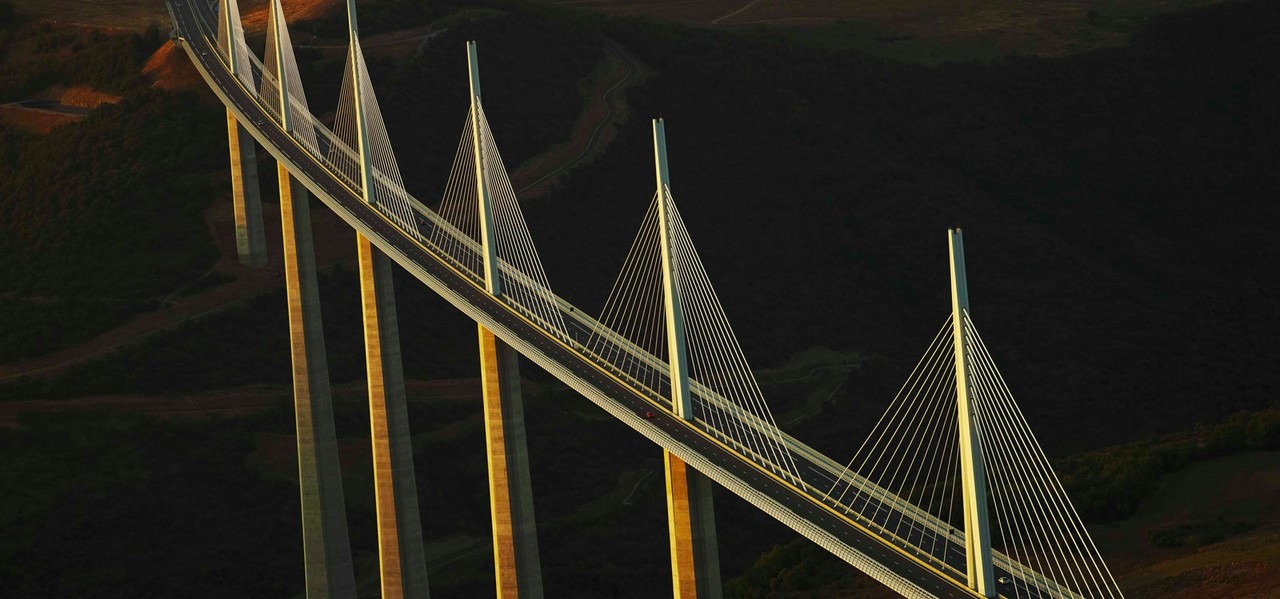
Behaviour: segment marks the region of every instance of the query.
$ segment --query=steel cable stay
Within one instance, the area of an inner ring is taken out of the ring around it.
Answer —
[[[709,327],[706,313],[709,302],[694,277],[679,277],[678,285],[685,317],[688,342],[690,378],[699,381],[722,395],[726,395],[732,384],[725,377],[728,368],[723,365],[722,354],[710,343],[705,343],[705,333]],[[710,425],[714,417],[717,421],[713,425],[724,438],[748,443],[751,450],[759,455],[764,455],[764,450],[742,418],[743,410],[735,403],[729,404],[730,413],[718,409],[695,392],[694,397],[702,407],[703,417]],[[676,229],[671,236],[673,247],[673,258],[679,271],[684,272],[682,266],[691,261],[688,257],[689,249],[683,236]],[[672,220],[673,230],[677,227],[673,209],[669,209],[673,213]],[[698,293],[699,297],[691,297],[690,286]],[[757,443],[751,444],[753,435]]]
[[[553,293],[483,110],[476,98],[437,210],[426,208],[407,192],[357,38],[353,33],[333,127],[325,126],[310,112],[286,24],[279,21],[280,0],[271,0],[266,49],[262,62],[248,50],[235,0],[227,0],[218,13],[217,32],[210,32],[207,19],[198,19],[196,27],[215,39],[223,62],[252,99],[305,151],[339,180],[360,193],[404,234],[483,285],[476,160],[467,160],[467,144],[479,152],[481,179],[490,192],[497,270],[504,303],[552,336],[628,381],[657,403],[671,403],[667,357],[658,201],[665,205],[675,284],[685,316],[689,386],[695,424],[751,461],[808,490],[791,452],[808,448],[780,432],[667,187],[656,193],[598,320],[579,313]],[[968,315],[963,308],[956,321],[966,341],[970,402],[978,454],[983,458],[999,551],[992,551],[992,562],[1018,579],[1011,590],[1016,596],[1122,597],[1117,586]],[[818,466],[837,476],[821,499],[881,529],[885,537],[945,563],[964,542],[954,532],[959,464],[955,363],[948,360],[951,326],[944,326],[845,468],[823,457]]]
[[[997,401],[989,408],[999,420],[1004,435],[1003,440],[1011,445],[1005,452],[1014,456],[1018,469],[1017,475],[1024,483],[1018,491],[1028,495],[1030,500],[1035,502],[1036,512],[1043,521],[1039,529],[1048,538],[1048,542],[1071,578],[1076,590],[1084,593],[1091,581],[1095,591],[1099,590],[1096,576],[1080,564],[1080,544],[1076,536],[1063,530],[1063,515],[1054,498],[1045,494],[1049,489],[1044,478],[1027,469],[1035,467],[1034,460],[1027,451],[1025,431],[1016,430],[1016,425],[1008,417],[1007,406],[998,405],[999,397],[994,397]],[[990,389],[989,381],[983,380],[985,386]],[[1071,568],[1065,566],[1069,560]]]
[[[493,202],[498,231],[502,233],[506,241],[499,246],[499,256],[515,271],[508,281],[523,290],[525,308],[559,335],[561,339],[569,339],[569,334],[554,295],[551,290],[542,264],[490,128],[484,113],[483,105],[477,103],[482,145],[486,150],[481,153],[486,165],[484,169]]]
[[[946,564],[954,536],[959,455],[956,433],[955,384],[950,317],[940,329],[895,397],[826,495],[827,500],[876,526],[888,526],[890,535],[900,539],[904,533],[915,534],[929,543],[917,549]],[[885,521],[877,521],[880,510],[888,510]],[[857,472],[850,480],[844,473]]]
[[[1070,588],[1073,583],[1076,590],[1081,590],[1076,572],[1070,566],[1074,559],[1063,550],[1060,536],[1054,536],[1052,529],[1061,530],[1047,514],[1035,480],[1025,469],[1026,461],[1017,448],[1008,427],[1009,421],[998,414],[991,402],[992,394],[982,361],[969,345],[973,405],[976,411],[975,425],[981,450],[993,491],[989,496],[991,503],[996,505],[999,514],[1001,504],[1005,504],[1004,512],[1016,515],[1004,521],[1017,525],[1013,531],[1002,531],[1014,535],[1027,553],[1017,559],[1022,563],[1033,558],[1042,583],[1048,582],[1059,595],[1078,596]],[[972,339],[974,332],[966,312],[964,320],[966,338]]]
[[[952,448],[944,453],[944,462],[939,469],[944,476],[935,487],[930,499],[930,506],[936,506],[941,514],[941,520],[949,525],[957,521],[955,507],[955,497],[959,494],[958,481],[959,457],[957,415],[951,411],[942,425],[945,435],[942,441],[944,447]],[[945,562],[952,535],[950,535],[950,525],[947,531],[935,531],[930,553]],[[946,501],[946,510],[941,509],[941,504],[944,497]],[[939,536],[942,536],[942,547],[938,547]],[[935,500],[936,494],[941,492],[941,497]],[[954,386],[954,378],[948,380]]]
[[[1010,503],[999,499],[1012,492],[1004,470],[999,468],[991,468],[989,472],[988,484],[994,499],[991,503],[994,523],[993,539],[1000,538],[1000,548],[1007,554],[1011,556],[1020,567],[1018,574],[1022,580],[1029,580],[1027,569],[1020,566],[1027,562],[1027,557],[1037,555],[1028,549],[1029,542],[1019,531],[1025,528],[1016,512],[1012,512]],[[1031,564],[1035,570],[1044,571],[1044,564],[1037,563]],[[1020,595],[1015,587],[1015,597]]]
[[[348,50],[347,62],[343,72],[343,80],[340,88],[338,105],[335,113],[333,129],[334,137],[343,143],[331,145],[329,153],[329,162],[338,168],[345,178],[347,183],[358,193],[364,193],[363,184],[360,177],[359,155],[354,148],[359,145],[355,142],[357,134],[353,129],[355,118],[355,96],[351,76],[353,68],[352,63],[355,59],[355,48]]]
[[[941,443],[945,438],[944,423],[948,421],[947,414],[953,414],[954,410],[947,410],[944,402],[932,400],[927,402],[931,408],[928,415],[924,417],[924,423],[927,429],[921,436],[922,442],[912,463],[914,475],[900,496],[928,511],[937,509],[932,500],[925,502],[924,494],[936,492],[941,483],[940,479],[947,479],[946,474],[937,470],[936,466],[942,455],[947,454],[947,447]],[[940,395],[936,388],[932,394],[935,399]],[[932,536],[936,540],[936,530]],[[934,511],[935,515],[939,515],[939,511]],[[922,536],[927,531],[921,530]],[[898,536],[903,536],[899,531]]]
[[[1023,477],[1025,473],[1017,469],[1018,465],[1016,457],[1008,455],[1007,440],[993,436],[1004,433],[991,430],[986,424],[995,420],[988,402],[983,401],[980,392],[975,394],[975,407],[977,414],[975,425],[979,430],[979,438],[988,472],[992,478],[999,480],[1003,479],[1006,491],[989,495],[991,504],[1006,503],[1008,512],[1016,515],[1014,533],[1021,535],[1030,553],[1022,558],[1033,557],[1036,561],[1036,570],[1047,577],[1055,593],[1061,596],[1073,575],[1065,563],[1065,558],[1053,543],[1052,538],[1046,531],[1047,523],[1041,508],[1029,493],[1030,489]]]
[[[1014,556],[1019,561],[1035,560],[1031,564],[1036,571],[1048,575],[1057,592],[1062,593],[1057,579],[1065,577],[1061,562],[1053,550],[1045,545],[1043,534],[1039,534],[1041,523],[1035,516],[1034,507],[1025,493],[1025,484],[1019,472],[1011,471],[1016,465],[1005,453],[1005,447],[994,438],[995,419],[990,411],[980,376],[976,367],[971,381],[974,385],[972,396],[975,410],[974,426],[978,429],[978,436],[990,488],[989,505],[993,505],[997,514],[1011,514],[1003,519],[1008,526],[1003,530],[997,531],[1003,536],[1012,536],[1024,553]],[[998,516],[997,525],[1002,521]]]
[[[698,272],[700,264],[674,202],[666,189],[666,194],[672,230],[673,257],[678,275],[677,284],[686,316],[686,329],[689,339],[689,348],[694,357],[690,361],[690,377],[701,382],[716,394],[730,400],[723,409],[713,405],[695,393],[695,397],[712,413],[722,414],[725,424],[721,425],[726,435],[744,445],[769,464],[772,470],[779,472],[780,457],[761,435],[760,427],[749,420],[758,414],[742,401],[742,394],[736,386],[742,384],[740,374],[730,361],[731,356],[713,312],[713,298],[705,272]],[[724,408],[729,408],[729,414],[724,414]]]
[[[568,342],[571,338],[564,316],[559,307],[555,294],[552,292],[539,256],[530,236],[526,223],[516,201],[515,195],[513,191],[508,195],[505,205],[511,226],[518,225],[517,232],[521,234],[528,264],[516,271],[517,280],[533,293],[531,301],[548,329],[557,332],[561,340]],[[509,181],[506,188],[510,189]]]
[[[722,351],[715,352],[727,365],[723,370],[737,383],[723,390],[711,388],[721,397],[728,399],[764,426],[758,428],[748,419],[742,418],[745,427],[754,429],[766,453],[761,455],[790,477],[794,483],[802,489],[806,486],[782,437],[725,314],[722,303],[717,296],[675,204],[667,189],[673,242],[682,261],[678,264],[682,301],[686,293],[698,303],[709,318],[700,331],[693,331],[712,347]],[[690,336],[690,344],[694,342],[695,336]]]
[[[360,77],[361,97],[364,102],[366,126],[374,172],[373,181],[376,192],[376,207],[398,224],[403,231],[409,233],[417,240],[421,241],[413,211],[406,196],[400,170],[392,148],[376,93],[371,83],[360,44],[355,44],[355,56],[358,61],[358,72]]]
[[[639,371],[641,361],[626,359],[627,351],[617,342],[616,335],[628,340],[658,360],[666,361],[666,347],[657,341],[661,330],[661,277],[658,256],[656,204],[651,204],[635,237],[586,346],[589,350],[617,370],[644,384],[650,390],[656,392],[658,388],[654,378]]]
[[[859,486],[850,502],[867,493],[867,485],[884,478],[878,476],[882,471],[880,465],[887,453],[893,450],[892,445],[895,439],[899,439],[905,416],[904,409],[910,410],[919,394],[917,390],[928,385],[927,381],[933,380],[943,356],[941,352],[945,345],[945,326],[943,331],[936,337],[899,392],[846,467],[861,476]],[[850,484],[837,499],[837,503],[844,504],[844,497],[851,489]],[[869,463],[874,455],[875,463]],[[879,488],[884,488],[884,484],[878,484]],[[855,462],[860,466],[854,467]]]
[[[914,382],[920,374],[920,370],[933,354],[933,347],[938,344],[946,329],[945,325],[930,344],[928,349],[922,356],[907,379],[896,394],[894,399],[883,413],[871,432],[863,441],[850,460],[836,477],[832,485],[824,495],[824,500],[832,501],[838,505],[844,505],[844,498],[852,488],[852,483],[846,484],[840,495],[834,499],[830,498],[846,479],[847,475],[854,472],[861,472],[863,468],[854,468],[853,465],[863,453],[870,443],[873,447],[878,443],[872,442],[876,437],[876,431],[885,431],[885,420],[893,417],[896,405],[900,408],[904,394],[910,393],[909,389],[914,387]],[[855,496],[861,489],[861,484],[859,490],[855,492]]]
[[[303,87],[287,25],[283,20],[283,10],[279,0],[271,0],[268,18],[268,32],[261,75],[260,95],[264,98],[264,104],[277,120],[284,125],[284,117],[281,106],[274,100],[280,96],[283,86],[283,94],[290,117],[289,134],[313,154],[318,154],[318,144],[315,131],[309,119],[298,120],[297,115],[311,115]],[[283,82],[276,74],[283,73]]]
[[[724,432],[734,435],[770,464],[771,470],[778,471],[774,464],[786,464],[753,423],[749,421],[749,415],[757,415],[758,410],[750,410],[742,401],[743,392],[750,383],[743,380],[740,372],[731,361],[732,355],[713,312],[714,300],[705,273],[698,270],[701,266],[677,209],[668,196],[674,258],[678,270],[683,276],[679,277],[678,284],[686,317],[686,327],[691,355],[690,366],[690,377],[701,382],[720,396],[729,398],[731,402],[727,407],[732,411],[725,416],[728,428]],[[695,393],[708,412],[722,414],[723,410],[718,410]]]
[[[895,447],[887,462],[893,465],[893,469],[879,485],[907,502],[911,502],[919,484],[919,478],[923,459],[936,451],[942,451],[941,447],[935,449],[926,444],[929,437],[926,427],[939,421],[938,414],[947,410],[947,398],[954,398],[941,388],[944,381],[948,379],[948,370],[941,365],[941,360],[935,359],[933,366],[919,382],[918,392],[909,409],[903,414],[902,423],[888,441]],[[901,531],[895,527],[894,534],[901,537]],[[864,476],[874,475],[873,471],[867,471]],[[899,524],[903,515],[899,514]]]
[[[927,399],[932,395],[930,391],[936,387],[938,379],[944,377],[944,368],[931,368],[921,382],[919,393],[906,403],[907,408],[898,421],[893,432],[888,435],[886,449],[871,470],[860,472],[869,480],[875,480],[875,476],[879,475],[878,485],[909,502],[911,489],[899,478],[903,473],[904,467],[912,460],[907,456],[920,453],[913,442],[919,438],[919,429],[928,419],[924,417],[927,411],[934,408]],[[893,470],[880,470],[880,462],[882,458],[887,458],[885,467]],[[913,471],[915,467],[908,467],[907,472]]]
[[[476,207],[476,177],[474,172],[472,119],[468,108],[468,115],[465,121],[445,189],[437,209],[441,218],[455,228],[457,234],[443,227],[434,227],[431,233],[431,242],[446,251],[474,280],[483,282],[482,255],[470,247],[480,245],[479,216]],[[457,233],[462,234],[469,243],[463,243]]]
[[[1013,437],[1017,442],[1023,456],[1021,462],[1028,465],[1027,479],[1037,481],[1039,493],[1052,509],[1058,535],[1072,545],[1076,555],[1083,556],[1088,563],[1081,565],[1082,573],[1092,582],[1094,590],[1103,592],[1110,597],[1122,596],[1115,581],[1047,460],[1046,456],[1032,434],[1024,416],[1018,407],[976,328],[968,321],[974,341],[974,354],[981,369],[983,380],[992,391],[992,400],[999,412],[999,421],[1014,431]]]
[[[664,190],[671,228],[672,258],[677,276],[675,282],[684,312],[689,358],[689,378],[700,382],[717,394],[730,400],[722,407],[711,404],[695,392],[694,397],[706,413],[719,415],[723,421],[718,428],[723,438],[735,442],[761,458],[774,472],[778,471],[776,457],[762,441],[758,433],[744,418],[747,412],[736,393],[731,366],[725,364],[726,354],[714,336],[716,323],[708,313],[711,309],[711,301],[705,290],[706,283],[695,270],[696,256],[668,190]]]
[[[251,63],[249,59],[250,52],[246,44],[240,11],[236,0],[224,0],[219,6],[217,33],[217,46],[224,56],[228,57],[233,75],[238,78],[247,89],[254,90],[258,88],[255,84],[253,70],[248,67]]]

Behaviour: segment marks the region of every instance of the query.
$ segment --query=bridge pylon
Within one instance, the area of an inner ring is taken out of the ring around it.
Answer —
[[[427,599],[429,595],[426,565],[414,470],[412,441],[410,433],[393,286],[393,265],[390,259],[376,248],[362,233],[356,233],[369,397],[381,584],[383,599]],[[377,203],[371,158],[369,121],[366,117],[365,76],[360,52],[354,0],[348,0],[351,76],[362,194],[364,201],[372,205]]]
[[[711,481],[664,448],[664,467],[668,508],[668,523],[672,568],[673,596],[677,599],[719,599],[722,595]],[[659,238],[672,408],[684,420],[694,420],[691,402],[684,323],[679,290],[679,270],[672,247],[669,213],[670,183],[667,161],[664,123],[662,119],[654,119],[653,124]]]
[[[519,368],[519,355],[480,323],[478,329],[493,540],[496,593],[498,599],[543,598],[543,589],[528,457]],[[471,122],[484,279],[487,292],[496,297],[502,296],[494,214],[480,132],[481,98],[476,43],[469,40],[467,46],[471,101]]]
[[[260,194],[255,142],[252,136],[236,119],[229,107],[226,111],[233,199],[233,214],[237,252],[240,262],[248,266],[259,267],[267,263],[266,245]],[[218,41],[219,49],[224,53],[230,72],[242,81],[250,82],[248,86],[252,86],[237,0],[223,0],[219,6]]]
[[[964,322],[969,309],[962,234],[959,228],[948,230],[953,314],[952,318],[960,452],[960,461],[966,546],[967,582],[970,588],[985,597],[995,597],[997,592],[993,569],[990,526],[987,507],[987,485],[984,459],[977,425],[974,421],[977,411],[971,396],[970,340]]]
[[[356,591],[330,388],[309,209],[310,194],[290,173],[283,163],[278,163],[278,172],[284,263],[291,345],[307,599],[354,599]],[[271,0],[268,37],[268,46],[273,52],[277,85],[275,98],[266,97],[265,101],[278,101],[282,128],[292,135],[294,122],[290,99],[288,65],[293,62],[280,0]]]

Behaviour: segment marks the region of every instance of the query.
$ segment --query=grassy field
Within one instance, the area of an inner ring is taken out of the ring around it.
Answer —
[[[1108,551],[1104,551],[1128,596],[1136,598],[1176,597],[1264,597],[1280,593],[1280,481],[1280,452],[1256,452],[1201,462],[1166,477],[1133,517],[1111,526],[1095,530],[1095,540]],[[1213,536],[1201,542],[1190,536],[1186,542],[1164,547],[1158,543],[1160,533],[1176,527],[1186,530],[1215,531]]]

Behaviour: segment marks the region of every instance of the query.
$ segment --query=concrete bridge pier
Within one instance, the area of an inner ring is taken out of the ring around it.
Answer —
[[[478,325],[493,536],[496,589],[497,599],[542,599],[543,590],[528,458],[519,370],[519,354],[496,337],[482,325]]]
[[[394,298],[392,262],[361,234],[357,233],[358,255],[367,366],[382,597],[386,599],[424,599],[429,597],[424,549],[414,472],[413,458]]]
[[[712,493],[712,481],[686,464],[668,451],[664,450],[665,479],[668,502],[668,521],[672,568],[673,595],[674,599],[721,599],[723,595],[721,583]]]
[[[229,107],[226,112],[232,178],[233,206],[237,252],[240,262],[248,266],[259,267],[266,264],[267,259],[254,137],[237,121]]]
[[[284,262],[292,358],[305,569],[308,599],[343,599],[355,597],[354,576],[334,423],[309,210],[309,195],[281,163],[278,167]]]
[[[668,506],[668,518],[674,595],[675,599],[708,598],[719,599],[722,595],[715,528],[711,481],[664,448],[664,465]],[[662,119],[654,119],[653,128],[658,222],[666,336],[671,382],[671,403],[673,411],[682,419],[694,421],[687,357],[687,347],[680,289],[676,280],[680,267],[672,247],[670,218],[670,182],[665,139],[665,126]]]

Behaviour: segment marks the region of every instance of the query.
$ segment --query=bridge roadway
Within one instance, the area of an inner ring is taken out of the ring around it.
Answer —
[[[654,441],[666,436],[679,444],[668,448],[680,455],[691,449],[728,475],[772,499],[774,503],[879,564],[908,585],[904,586],[884,579],[883,572],[868,572],[900,592],[947,598],[969,598],[977,596],[959,582],[822,504],[818,499],[772,475],[666,410],[656,410],[653,419],[643,419],[635,415],[653,410],[656,404],[639,392],[620,381],[580,353],[552,337],[415,242],[337,178],[284,131],[223,65],[217,50],[203,34],[196,12],[203,0],[169,0],[170,9],[189,56],[215,92],[274,157],[286,164],[291,173],[358,231],[434,290],[443,285],[453,294],[441,293],[463,312],[480,321],[539,364],[549,358],[578,380],[569,380],[553,368],[552,373],[576,388],[584,382],[630,413],[632,418],[619,418]],[[827,477],[824,469],[798,455],[793,457],[801,470]],[[918,531],[910,536],[923,541],[923,533]],[[654,427],[664,434],[657,435],[644,427]],[[892,515],[875,519],[888,524]]]

